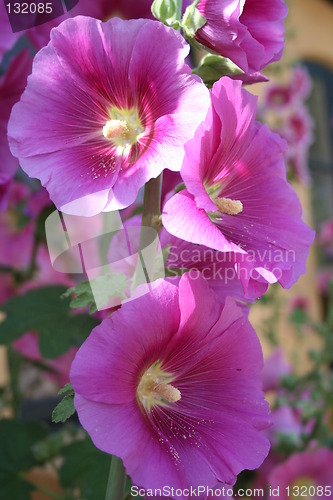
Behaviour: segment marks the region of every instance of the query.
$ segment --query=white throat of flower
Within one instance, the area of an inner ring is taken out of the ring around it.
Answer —
[[[109,110],[109,118],[103,127],[102,132],[104,137],[112,142],[114,146],[123,150],[128,149],[136,143],[138,142],[144,131],[144,127],[139,117],[137,108],[124,109],[124,108],[120,109],[114,107]]]
[[[142,375],[137,388],[137,396],[146,411],[150,411],[151,407],[156,405],[165,406],[171,403],[175,403],[181,399],[181,394],[179,390],[169,383],[172,381],[172,376],[162,371],[159,362],[156,362]]]

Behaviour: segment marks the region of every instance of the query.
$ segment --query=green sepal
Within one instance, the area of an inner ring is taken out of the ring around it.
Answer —
[[[181,24],[185,38],[192,43],[194,40],[196,32],[206,24],[207,20],[200,12],[197,8],[197,6],[200,0],[196,0],[187,7],[184,14],[182,19]]]
[[[197,68],[193,69],[193,73],[198,75],[208,87],[212,87],[214,83],[224,76],[233,76],[237,75],[244,74],[244,72],[230,60],[221,56],[213,54],[206,54],[200,62]]]

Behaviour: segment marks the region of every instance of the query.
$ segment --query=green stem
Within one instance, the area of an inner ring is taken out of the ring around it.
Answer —
[[[20,389],[20,378],[22,358],[21,355],[10,346],[8,346],[7,352],[9,365],[10,377],[10,384],[12,400],[12,405],[13,415],[16,419],[20,415],[21,403],[22,397]]]
[[[143,208],[141,228],[139,247],[139,257],[133,284],[133,289],[144,283],[150,283],[150,277],[154,275],[154,270],[156,253],[155,253],[153,248],[150,249],[153,255],[145,255],[145,259],[143,258],[142,251],[148,247],[152,242],[152,233],[146,228],[153,228],[158,233],[161,227],[160,218],[160,203],[161,193],[162,173],[158,178],[150,180],[145,186]]]
[[[142,227],[151,227],[158,230],[160,226],[159,222],[159,218],[161,214],[160,209],[161,190],[162,180],[162,174],[154,179],[152,179],[145,185],[144,198],[142,220]]]
[[[176,5],[176,16],[178,17],[176,17],[178,21],[181,21],[182,15],[182,0],[177,0]]]
[[[121,459],[115,456],[112,456],[107,486],[105,500],[122,500],[124,497],[125,488],[126,480],[126,471],[124,467]]]

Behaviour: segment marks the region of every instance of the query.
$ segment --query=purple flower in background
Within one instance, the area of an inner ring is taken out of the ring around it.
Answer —
[[[5,75],[0,78],[0,210],[6,209],[7,204],[8,190],[13,177],[19,165],[18,159],[14,158],[9,149],[7,137],[7,127],[12,107],[19,99],[26,85],[27,78],[31,70],[32,59],[27,49],[13,59]]]
[[[290,105],[293,101],[293,95],[291,87],[286,85],[278,84],[272,84],[268,86],[268,87],[264,95],[264,105],[267,107],[276,109],[281,110],[285,107]]]
[[[255,0],[200,0],[197,8],[207,21],[205,25],[196,33],[196,38],[201,44],[230,59],[246,73],[255,73],[271,63],[280,59],[284,48],[284,19],[289,11],[283,0],[263,0],[259,2]]]
[[[52,31],[50,44],[38,53],[34,60],[33,71],[21,100],[14,108],[9,124],[9,139],[12,153],[19,158],[23,169],[31,176],[39,178],[59,210],[76,215],[93,215],[103,211],[123,208],[134,202],[140,188],[150,179],[159,175],[165,167],[179,172],[184,155],[184,144],[193,134],[196,127],[204,117],[209,106],[208,91],[199,78],[192,76],[190,68],[183,62],[190,49],[178,33],[156,21],[144,20],[123,21],[115,17],[106,23],[81,16],[67,20]]]
[[[184,240],[234,254],[239,276],[246,291],[255,270],[269,283],[279,281],[283,287],[291,287],[306,270],[305,263],[314,234],[303,222],[301,216],[302,210],[296,195],[287,181],[283,154],[287,145],[279,136],[255,121],[256,109],[256,98],[243,89],[240,82],[233,81],[226,77],[215,84],[211,93],[212,109],[196,132],[194,139],[185,145],[186,153],[181,172],[187,189],[176,194],[165,204],[162,218],[164,226],[172,234]]]
[[[145,488],[159,488],[168,485],[181,488],[200,485],[216,486],[217,482],[232,482],[237,474],[244,469],[256,469],[268,454],[269,443],[260,431],[270,424],[268,406],[264,400],[260,373],[263,363],[260,343],[249,322],[230,298],[223,307],[202,277],[192,281],[184,274],[178,286],[163,280],[154,291],[126,304],[95,328],[80,349],[72,365],[71,380],[76,394],[75,405],[81,422],[96,446],[106,452],[120,456],[133,483]]]
[[[318,237],[318,243],[323,250],[324,250],[325,254],[331,257],[333,256],[333,219],[329,219],[325,221],[321,225]]]
[[[295,104],[297,107],[307,99],[311,93],[312,89],[312,80],[307,70],[304,66],[298,65],[292,69],[290,76],[290,81],[287,83],[277,83],[269,85],[264,95],[264,106],[271,108],[275,108],[282,112],[284,108]]]
[[[279,499],[286,500],[291,497],[286,489],[289,485],[290,493],[294,492],[293,487],[298,488],[301,492],[301,487],[305,487],[307,492],[309,492],[308,498],[319,498],[322,496],[316,493],[318,487],[323,487],[323,492],[327,491],[326,497],[332,497],[333,477],[332,473],[333,467],[333,453],[330,449],[324,448],[320,448],[317,450],[310,450],[294,454],[285,462],[275,467],[268,478],[268,482],[273,488],[280,487]]]
[[[18,182],[14,181],[9,188],[8,199],[8,209],[0,214],[0,266],[8,266],[18,270],[28,266],[31,258],[31,254],[33,246],[35,227],[34,222],[28,220],[26,224],[20,228],[18,226],[18,221],[20,217],[20,212],[18,207],[26,203],[31,193],[26,185]],[[0,278],[2,282],[3,277]]]
[[[46,368],[45,372],[45,376],[56,383],[60,387],[62,387],[69,382],[69,374],[72,362],[77,352],[78,348],[73,346],[65,353],[53,359],[44,360],[44,359],[40,352],[39,345],[39,337],[37,332],[27,332],[12,343],[12,347],[22,355],[25,359],[33,361],[42,362]],[[50,371],[46,370],[50,367]]]
[[[281,382],[283,377],[290,374],[292,370],[291,365],[287,363],[283,352],[281,348],[276,348],[270,356],[265,360],[264,367],[262,372],[263,386],[264,391],[277,391],[281,389]]]
[[[30,40],[38,50],[45,46],[49,42],[51,29],[55,27],[68,18],[80,15],[88,16],[96,18],[105,22],[115,15],[123,19],[153,18],[151,11],[152,0],[92,0],[79,0],[78,4],[70,11],[59,17],[47,23],[32,28],[27,31],[27,35]]]
[[[311,77],[306,67],[301,65],[297,65],[292,70],[290,87],[295,99],[302,100],[306,100],[310,96],[312,89],[313,85]]]

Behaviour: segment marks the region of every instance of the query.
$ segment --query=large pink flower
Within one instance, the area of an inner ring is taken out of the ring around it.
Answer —
[[[287,500],[288,498],[301,496],[309,498],[316,498],[327,497],[332,498],[333,478],[332,469],[333,471],[333,452],[325,448],[321,448],[315,451],[311,450],[292,455],[287,461],[273,469],[268,478],[268,483],[274,488],[280,487],[279,499],[283,500]],[[322,494],[319,489],[323,487]],[[287,488],[289,486],[289,496]]]
[[[269,283],[279,281],[285,287],[290,287],[305,270],[306,259],[314,234],[303,222],[301,216],[301,205],[286,178],[284,159],[285,142],[277,135],[255,121],[256,109],[256,98],[243,89],[240,82],[233,81],[226,77],[215,84],[211,92],[212,109],[196,132],[194,139],[185,146],[186,153],[181,173],[187,188],[174,196],[165,204],[162,220],[167,230],[181,239],[234,254],[240,279],[246,290],[255,270]]]
[[[17,159],[13,157],[9,149],[7,137],[7,127],[12,107],[19,99],[26,85],[27,78],[31,70],[32,59],[27,49],[13,59],[7,72],[0,80],[0,210],[6,208],[9,187],[12,179],[18,167],[19,163]]]
[[[260,343],[249,322],[230,298],[223,307],[203,279],[191,280],[185,275],[180,279],[179,287],[165,280],[152,292],[124,305],[95,329],[80,349],[72,365],[71,380],[76,393],[75,404],[81,422],[99,449],[121,457],[133,483],[145,488],[160,488],[167,485],[181,488],[198,485],[216,486],[217,481],[230,483],[241,470],[258,468],[268,453],[269,445],[261,430],[269,426],[268,407],[263,398],[260,373],[263,364]]]
[[[81,215],[93,215],[104,210],[113,210],[129,206],[135,199],[140,187],[167,167],[174,171],[180,170],[184,154],[183,143],[192,136],[195,128],[205,115],[209,106],[208,91],[199,79],[191,75],[191,69],[183,63],[189,49],[178,33],[156,21],[144,20],[123,21],[115,17],[106,23],[81,16],[65,21],[51,33],[51,42],[35,56],[31,78],[20,102],[14,107],[9,125],[9,139],[13,154],[19,158],[23,169],[31,176],[39,178],[58,208],[65,212]]]
[[[177,238],[169,233],[162,227],[159,235],[160,247],[164,251],[165,269],[168,280],[176,279],[187,271],[192,279],[197,279],[201,275],[215,292],[219,300],[224,302],[227,297],[232,297],[243,309],[244,313],[248,314],[248,302],[253,302],[267,290],[267,284],[259,274],[250,280],[248,289],[244,292],[236,270],[233,256],[201,245],[196,245]],[[135,283],[135,275],[138,264],[138,256],[141,228],[141,216],[137,215],[124,222],[124,230],[113,236],[108,254],[108,261],[113,272],[123,274],[130,280],[128,285]],[[133,292],[130,285],[127,291],[128,297]],[[157,261],[155,266],[158,271]],[[127,256],[130,250],[131,255]],[[155,273],[160,277],[162,275]]]
[[[225,57],[227,57],[247,73],[255,73],[274,61],[278,61],[282,56],[284,45],[284,19],[289,11],[283,0],[234,0],[200,0],[197,8],[206,19],[206,23],[196,34],[196,39],[202,44]]]

